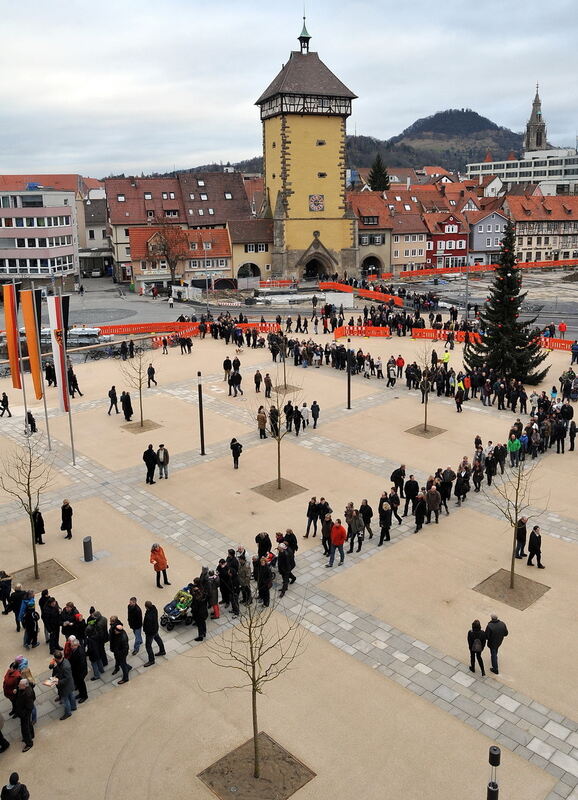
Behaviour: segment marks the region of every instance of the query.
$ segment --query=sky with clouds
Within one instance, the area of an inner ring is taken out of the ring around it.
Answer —
[[[0,173],[75,172],[99,177],[118,172],[164,171],[218,161],[234,161],[260,154],[261,142],[259,115],[254,102],[298,44],[303,2],[238,0],[100,0],[97,4],[79,0],[30,0],[26,3],[3,2],[0,36]],[[307,0],[307,26],[312,37],[311,48],[358,96],[348,130],[384,139],[397,134],[418,118],[449,108],[469,107],[500,124],[521,132],[529,114],[535,83],[539,80],[549,139],[554,145],[574,145],[578,124],[578,17],[575,0],[519,1],[414,0],[410,3],[357,0],[348,3]]]

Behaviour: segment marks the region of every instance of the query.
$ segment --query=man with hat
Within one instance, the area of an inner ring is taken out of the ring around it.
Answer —
[[[157,458],[157,462],[159,470],[159,480],[163,478],[168,479],[169,452],[166,448],[164,444],[160,444],[158,449],[156,453]]]

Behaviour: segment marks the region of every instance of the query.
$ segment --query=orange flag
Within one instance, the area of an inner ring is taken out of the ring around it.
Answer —
[[[3,289],[4,310],[7,347],[13,388],[18,389],[22,388],[19,365],[18,346],[18,337],[19,335],[18,326],[16,296],[15,286],[12,284],[4,284]]]
[[[35,293],[31,290],[23,290],[20,292],[29,360],[30,370],[34,386],[36,399],[42,399],[42,384],[39,334],[36,316],[35,303]]]

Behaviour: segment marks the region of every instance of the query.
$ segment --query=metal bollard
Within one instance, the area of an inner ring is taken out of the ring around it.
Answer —
[[[92,541],[91,536],[83,537],[84,562],[90,562],[93,560],[93,556]]]

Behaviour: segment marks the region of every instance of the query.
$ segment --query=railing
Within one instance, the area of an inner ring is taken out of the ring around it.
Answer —
[[[350,293],[354,293],[364,298],[387,303],[393,302],[396,306],[403,306],[403,299],[397,296],[354,287],[348,284],[333,282],[324,282],[319,284],[320,291],[333,291]]]

